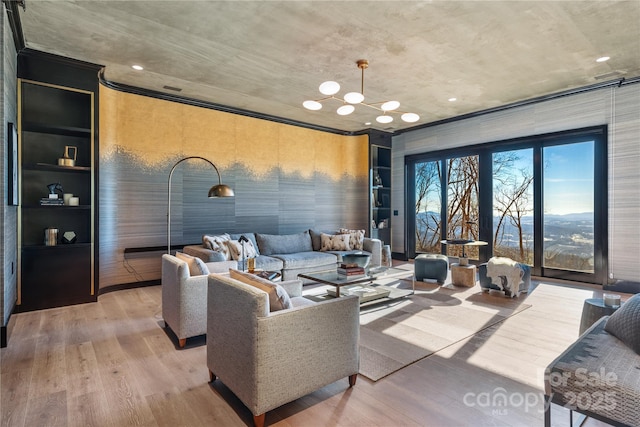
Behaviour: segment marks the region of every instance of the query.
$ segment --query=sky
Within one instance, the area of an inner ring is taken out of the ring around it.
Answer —
[[[582,143],[548,147],[543,149],[544,173],[544,213],[551,214],[560,214],[593,212],[594,188],[593,180],[594,176],[594,145],[593,141]]]

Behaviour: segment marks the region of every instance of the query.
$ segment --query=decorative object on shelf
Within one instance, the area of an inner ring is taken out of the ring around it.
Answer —
[[[418,114],[407,112],[397,110],[401,104],[397,101],[384,101],[369,103],[364,103],[364,70],[368,68],[369,62],[365,59],[356,60],[357,67],[361,70],[361,88],[360,92],[350,92],[345,94],[343,100],[334,96],[340,91],[340,85],[334,81],[326,81],[319,86],[319,90],[325,97],[315,100],[307,100],[303,102],[303,106],[310,110],[320,110],[322,107],[322,102],[330,99],[337,100],[343,104],[335,111],[340,115],[350,115],[355,109],[354,105],[362,105],[377,110],[382,113],[376,119],[377,122],[385,124],[393,121],[393,117],[387,113],[401,114],[401,119],[406,122],[411,123],[418,121],[420,118]]]
[[[73,194],[71,193],[64,193],[63,196],[63,200],[65,205],[69,205],[70,204],[69,201],[73,196]]]
[[[58,229],[56,228],[46,228],[44,231],[44,242],[45,246],[53,246],[57,245],[58,235]]]
[[[62,242],[67,244],[71,244],[76,242],[77,238],[76,232],[72,231],[67,231],[63,233],[62,238]]]
[[[69,206],[79,206],[79,197],[70,197],[69,200]]]
[[[182,159],[177,162],[172,166],[168,179],[167,213],[167,246],[168,250],[167,253],[171,254],[171,182],[174,171],[179,164],[190,159],[198,159],[206,162],[215,169],[218,178],[218,183],[210,188],[208,192],[208,198],[230,197],[234,197],[234,191],[229,186],[222,184],[220,174],[217,167],[210,161],[205,158],[198,156],[190,156]]]
[[[373,221],[372,219],[371,223],[371,227],[374,229],[378,228],[377,227],[377,225],[374,219]]]
[[[47,187],[49,191],[49,198],[56,199],[58,198],[58,194],[63,194],[64,192],[63,186],[59,183],[52,183],[47,185]],[[50,196],[55,195],[55,198]]]
[[[63,157],[58,159],[58,166],[64,166],[71,167],[75,166],[75,164],[77,156],[77,147],[73,146],[65,146]],[[73,152],[73,157],[71,157],[70,153],[71,149]]]
[[[379,173],[377,171],[374,177],[374,186],[383,186],[383,182],[381,177]]]

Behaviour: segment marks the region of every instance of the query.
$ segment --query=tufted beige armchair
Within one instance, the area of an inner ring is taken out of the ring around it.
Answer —
[[[282,283],[294,307],[271,312],[268,294],[262,290],[226,276],[211,274],[209,278],[207,325],[207,361],[211,382],[218,378],[240,399],[253,414],[255,426],[264,426],[265,413],[347,376],[351,387],[355,384],[359,367],[359,302],[357,297],[351,296],[315,303],[302,297],[302,282],[297,280]]]

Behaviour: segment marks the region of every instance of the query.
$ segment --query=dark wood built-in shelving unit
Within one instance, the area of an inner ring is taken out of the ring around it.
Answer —
[[[392,177],[391,170],[391,136],[383,133],[372,133],[370,136],[370,200],[371,204],[370,225],[370,234],[372,238],[380,239],[384,245],[391,245],[391,219],[392,215],[391,206],[391,181]]]
[[[79,69],[59,63],[48,57],[38,59],[28,55],[19,58],[18,85],[19,118],[18,122],[20,171],[19,176],[20,201],[18,222],[19,262],[17,311],[27,311],[95,301],[97,293],[96,215],[97,185],[96,162],[97,145],[96,114],[97,70],[83,64]],[[64,193],[70,193],[79,198],[79,205],[43,205],[40,200],[49,196],[48,184],[60,183]],[[58,165],[58,160],[64,156],[66,146],[74,147],[75,165],[71,166]],[[45,230],[49,228],[58,228],[58,237],[55,246],[45,241]],[[71,231],[76,234],[71,243],[64,243],[63,234]],[[74,85],[74,74],[79,79]]]

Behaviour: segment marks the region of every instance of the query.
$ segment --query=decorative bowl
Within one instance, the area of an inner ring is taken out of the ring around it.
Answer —
[[[362,253],[354,253],[352,254],[347,254],[342,256],[342,262],[346,264],[356,264],[361,267],[367,268],[370,262],[370,255]]]

